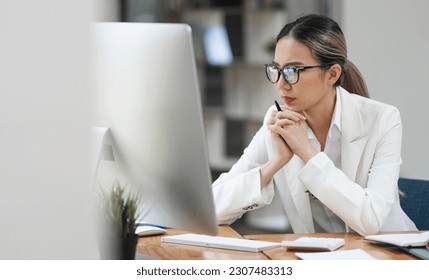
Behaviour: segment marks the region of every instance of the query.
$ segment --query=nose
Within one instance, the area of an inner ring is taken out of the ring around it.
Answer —
[[[291,89],[291,85],[287,82],[283,76],[284,75],[280,75],[279,81],[276,84],[276,88],[277,86],[278,90],[285,89]]]

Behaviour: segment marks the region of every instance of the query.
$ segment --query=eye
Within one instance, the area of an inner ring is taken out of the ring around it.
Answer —
[[[296,73],[297,69],[293,67],[286,67],[282,70],[284,77],[285,75],[285,79],[286,78],[293,76]]]
[[[276,83],[278,80],[280,76],[280,71],[278,67],[273,64],[266,64],[265,67],[265,72],[268,79],[271,83]]]
[[[285,67],[284,70],[285,72],[286,70],[286,73],[292,74],[297,72],[299,70],[294,66],[287,66],[289,67]]]
[[[268,67],[269,72],[272,74],[274,74],[278,72],[280,70],[274,65],[272,65]]]

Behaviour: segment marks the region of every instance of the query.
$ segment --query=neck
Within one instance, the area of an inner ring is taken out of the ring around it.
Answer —
[[[303,112],[306,118],[307,118],[307,122],[309,126],[313,131],[316,135],[327,134],[332,118],[335,106],[336,96],[335,92],[335,88],[333,88],[332,91],[326,94],[324,98],[320,100],[317,105]]]

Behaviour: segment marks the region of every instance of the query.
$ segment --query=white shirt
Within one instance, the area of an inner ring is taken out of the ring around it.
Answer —
[[[324,152],[332,161],[337,168],[341,169],[341,109],[342,111],[341,102],[341,97],[337,92],[336,97],[336,102],[330,128],[326,140]],[[310,195],[310,200],[311,208],[315,230],[315,232],[345,232],[346,228],[344,222],[316,198]],[[312,144],[317,150],[319,152],[321,148],[320,144],[317,140],[313,132],[309,128],[309,139]]]
[[[231,226],[238,231],[243,234],[276,233],[293,233],[292,229],[279,196],[275,195],[272,202],[268,205],[255,211],[249,211],[243,217],[232,224]],[[336,102],[330,127],[326,140],[324,152],[333,162],[337,168],[341,168],[341,98],[337,91],[336,96]],[[309,193],[315,232],[344,232],[346,229],[344,222],[339,218],[328,208],[310,194]],[[321,146],[314,134],[312,130],[308,127],[308,137],[312,145],[319,153],[321,150]],[[281,186],[276,186],[276,188],[281,188]]]

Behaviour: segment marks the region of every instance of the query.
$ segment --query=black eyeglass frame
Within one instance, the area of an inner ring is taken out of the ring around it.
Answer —
[[[287,65],[280,69],[275,65],[273,64],[266,64],[264,65],[265,73],[267,78],[272,84],[276,84],[280,79],[280,76],[283,76],[284,80],[290,85],[295,85],[299,80],[299,71],[314,68],[323,68],[331,66],[332,64],[321,65],[307,66],[295,66]],[[297,79],[296,82],[292,83],[289,82],[285,76],[286,75],[284,71],[282,71],[286,68],[290,69],[294,69],[294,73],[295,71],[297,75]],[[275,82],[271,81],[269,77],[267,69],[269,66],[273,66],[276,68],[279,73]]]

